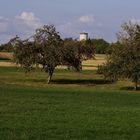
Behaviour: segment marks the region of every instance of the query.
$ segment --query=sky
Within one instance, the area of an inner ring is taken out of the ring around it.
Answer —
[[[89,33],[89,38],[102,38],[110,42],[116,41],[116,35],[121,29],[121,25],[126,22],[130,21],[140,23],[140,0],[0,0],[0,43],[5,43],[13,37],[17,35],[23,38],[27,38],[34,34],[36,29],[41,27],[46,24],[48,25],[53,24],[62,37],[63,38],[70,37],[75,38],[79,38],[79,32],[85,32]]]

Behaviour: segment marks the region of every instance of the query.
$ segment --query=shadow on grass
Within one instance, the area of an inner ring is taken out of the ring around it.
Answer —
[[[29,79],[31,80],[27,80],[29,81],[37,83],[47,83],[47,79]]]
[[[123,87],[119,89],[121,90],[123,90],[134,91],[140,91],[140,87],[137,88],[137,90],[134,89],[134,87],[129,87],[131,86],[127,87]]]
[[[55,80],[52,80],[51,83],[56,84],[76,84],[85,85],[83,84],[88,85],[100,85],[109,84],[113,83],[113,82],[109,80],[99,79],[92,79],[94,80],[90,79],[78,79],[74,80],[68,79],[59,79]]]
[[[6,60],[10,60],[12,59],[0,57],[0,60],[3,60],[1,61]]]

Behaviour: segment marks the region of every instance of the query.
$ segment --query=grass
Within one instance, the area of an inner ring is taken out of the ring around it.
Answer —
[[[111,81],[105,81],[101,75],[97,75],[95,71],[88,70],[78,73],[73,71],[63,70],[56,70],[53,79],[52,84],[48,85],[46,83],[46,74],[39,70],[25,77],[25,75],[22,69],[13,67],[0,67],[0,135],[0,139],[5,140],[44,140],[89,140],[140,140],[140,96],[139,91],[128,90],[122,89],[123,87],[132,86],[132,83],[127,80],[114,83],[109,82]]]
[[[9,52],[0,52],[0,58],[11,59],[13,58],[13,53]]]
[[[83,61],[82,66],[83,64],[83,69],[88,70],[96,70],[98,67],[98,65],[101,65],[106,62],[106,55],[102,54],[95,54],[95,59]]]
[[[96,54],[95,57],[95,59],[94,59],[83,61],[82,66],[83,64],[83,70],[96,70],[98,66],[99,65],[100,65],[106,62],[105,60],[106,56],[107,55],[101,54]],[[12,63],[13,55],[13,53],[5,52],[0,52],[0,66],[10,67],[10,66],[14,67],[15,65],[16,64]],[[68,67],[64,66],[58,66],[59,69],[65,69]]]

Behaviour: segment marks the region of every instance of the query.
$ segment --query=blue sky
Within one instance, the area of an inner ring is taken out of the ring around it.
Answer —
[[[18,35],[22,38],[28,37],[34,33],[35,29],[40,27],[45,24],[54,24],[62,36],[63,37],[70,37],[77,38],[79,37],[79,33],[84,31],[89,33],[91,38],[103,38],[111,42],[116,40],[116,33],[121,30],[121,25],[125,22],[131,21],[140,23],[140,0],[0,0],[0,43],[3,43],[9,40],[12,36]]]

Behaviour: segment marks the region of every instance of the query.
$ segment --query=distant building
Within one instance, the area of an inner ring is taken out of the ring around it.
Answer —
[[[88,38],[88,33],[84,32],[80,33],[80,41],[85,40],[89,39]]]

